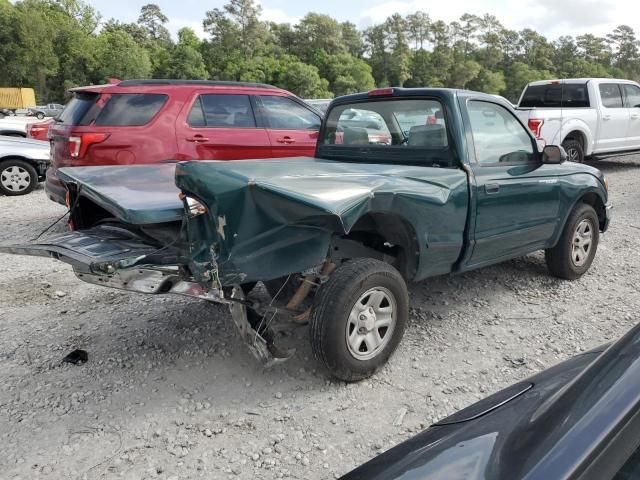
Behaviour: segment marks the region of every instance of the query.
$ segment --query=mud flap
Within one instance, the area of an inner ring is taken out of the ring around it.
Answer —
[[[236,300],[230,304],[231,315],[240,333],[242,340],[246,343],[254,357],[260,361],[264,367],[268,368],[286,361],[290,359],[295,353],[295,349],[291,349],[284,351],[279,350],[273,342],[272,336],[264,334],[268,329],[268,324],[263,329],[261,324],[255,330],[248,318],[247,305],[243,301],[245,297],[241,286],[234,286],[230,298]],[[258,332],[261,331],[262,335]]]

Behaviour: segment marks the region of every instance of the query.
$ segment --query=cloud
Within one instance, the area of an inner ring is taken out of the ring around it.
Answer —
[[[282,10],[275,8],[269,8],[262,6],[261,20],[265,21],[269,21],[279,23],[284,23],[295,24],[299,22],[300,18],[296,17],[292,17]]]
[[[457,20],[465,13],[480,15],[487,13],[496,16],[506,28],[515,29],[531,28],[551,39],[564,35],[574,36],[586,33],[592,33],[596,35],[604,35],[610,32],[616,27],[640,16],[640,2],[620,2],[616,0],[524,0],[516,2],[508,0],[478,0],[471,2],[464,0],[449,0],[445,2],[430,0],[391,0],[373,6],[365,10],[361,15],[358,24],[362,28],[383,22],[386,18],[395,13],[405,15],[418,11],[427,12],[432,20],[442,20],[446,22]]]

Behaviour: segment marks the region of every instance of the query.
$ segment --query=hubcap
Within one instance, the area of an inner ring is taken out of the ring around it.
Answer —
[[[27,189],[30,184],[30,175],[24,168],[17,166],[11,166],[4,169],[0,174],[0,182],[5,189],[14,192],[19,192]]]
[[[571,148],[566,151],[568,160],[572,162],[574,162],[578,163],[579,161],[579,154],[578,150],[574,148]]]
[[[383,287],[375,287],[362,294],[353,307],[349,315],[346,327],[346,341],[349,351],[353,357],[359,360],[369,360],[381,352],[391,339],[396,321],[396,303],[393,294],[387,289]]]
[[[593,236],[593,227],[590,221],[584,218],[578,225],[574,233],[572,247],[572,260],[575,266],[580,267],[584,265],[587,260],[591,249]]]

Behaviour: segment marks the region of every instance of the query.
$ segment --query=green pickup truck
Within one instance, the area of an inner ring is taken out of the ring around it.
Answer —
[[[365,378],[386,362],[400,341],[408,319],[409,305],[406,282],[470,270],[544,249],[550,274],[566,279],[577,279],[589,269],[596,253],[600,233],[607,229],[610,218],[606,178],[595,168],[568,162],[562,148],[550,145],[542,149],[508,104],[493,96],[461,90],[388,88],[338,98],[331,103],[319,134],[316,157],[266,160],[171,162],[155,165],[61,168],[60,177],[69,190],[70,231],[35,244],[0,247],[0,252],[50,256],[71,264],[77,277],[92,284],[152,294],[174,293],[230,304],[232,318],[253,354],[265,364],[283,361],[293,354],[274,344],[273,320],[308,323],[312,350],[331,375],[349,382]],[[263,282],[270,296],[263,290],[252,291],[257,282]]]

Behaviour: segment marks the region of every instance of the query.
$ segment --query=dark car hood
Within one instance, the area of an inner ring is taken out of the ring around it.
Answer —
[[[640,349],[637,342],[631,346],[633,353],[620,361],[620,354],[602,347],[575,357],[477,403],[432,426],[418,435],[386,452],[344,476],[342,480],[436,480],[479,479],[512,480],[524,478],[548,479],[565,478],[566,468],[576,468],[572,462],[581,452],[568,451],[578,443],[571,439],[575,434],[587,444],[607,430],[602,426],[602,431],[584,430],[580,432],[584,418],[591,420],[601,399],[597,395],[605,395],[607,390],[599,391],[591,385],[616,384],[617,376],[604,382],[598,377],[611,368],[611,358],[629,368],[638,369],[637,360]],[[625,372],[614,368],[614,374]],[[522,392],[513,398],[513,391]],[[509,400],[496,408],[504,399]],[[478,417],[477,412],[486,412]],[[640,336],[636,327],[636,337]]]

